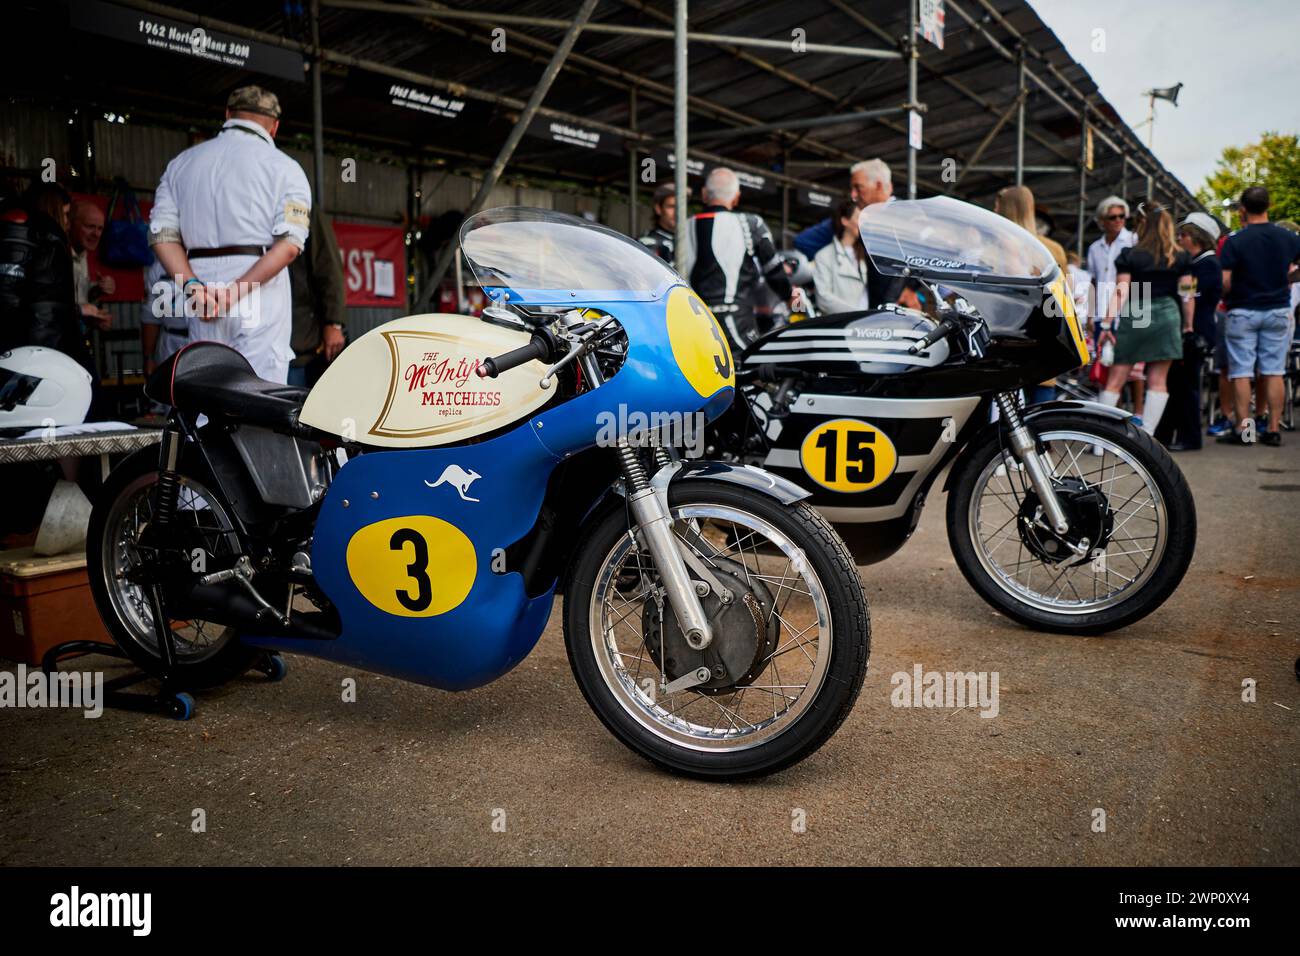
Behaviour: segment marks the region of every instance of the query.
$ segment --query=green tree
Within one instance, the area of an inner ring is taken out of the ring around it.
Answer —
[[[1271,202],[1270,219],[1276,221],[1289,219],[1300,223],[1300,135],[1265,132],[1258,142],[1241,147],[1226,147],[1214,170],[1197,193],[1197,198],[1208,208],[1219,213],[1224,199],[1236,200],[1247,186],[1262,185],[1269,189]]]

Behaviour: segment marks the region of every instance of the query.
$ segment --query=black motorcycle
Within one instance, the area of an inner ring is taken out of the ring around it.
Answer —
[[[1026,407],[1022,391],[1088,362],[1087,348],[1060,270],[1036,237],[986,210],[949,198],[868,206],[859,219],[864,243],[875,267],[914,294],[920,309],[895,305],[795,322],[757,339],[738,359],[740,398],[710,434],[709,456],[726,455],[790,478],[812,491],[812,502],[836,527],[860,564],[882,561],[900,548],[916,527],[926,496],[947,464],[948,532],[952,551],[966,579],[992,606],[1024,624],[1050,631],[1097,634],[1133,623],[1160,606],[1180,584],[1195,551],[1196,517],[1191,489],[1169,454],[1121,410],[1085,401],[1055,401]]]

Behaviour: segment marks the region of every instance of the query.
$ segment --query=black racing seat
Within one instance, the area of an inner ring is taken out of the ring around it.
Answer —
[[[295,431],[298,427],[297,417],[309,389],[272,382],[258,377],[245,357],[236,350],[218,342],[200,341],[186,345],[161,364],[149,378],[144,389],[146,395],[155,401],[192,413],[202,413],[211,417],[245,422],[283,431]]]

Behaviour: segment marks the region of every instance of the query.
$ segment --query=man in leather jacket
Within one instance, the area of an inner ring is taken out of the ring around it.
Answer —
[[[656,219],[654,227],[638,240],[645,245],[660,258],[670,265],[674,265],[674,253],[676,218],[676,205],[675,186],[671,184],[664,184],[655,189],[653,206]]]
[[[686,272],[691,286],[712,310],[727,334],[733,350],[741,351],[761,334],[755,316],[754,287],[760,276],[780,300],[791,298],[792,287],[783,261],[777,253],[770,231],[759,215],[734,211],[740,197],[739,181],[734,171],[720,166],[709,174],[703,190],[705,210],[692,218],[687,231],[687,255]]]
[[[0,209],[0,351],[28,344],[62,351],[95,375],[91,354],[86,344],[75,293],[72,257],[64,224],[51,213],[65,212],[72,199],[60,185],[40,182],[29,189],[22,203],[10,202]]]

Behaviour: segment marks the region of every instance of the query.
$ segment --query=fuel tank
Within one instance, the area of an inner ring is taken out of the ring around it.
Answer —
[[[371,330],[347,347],[329,367],[308,395],[299,421],[328,433],[363,444],[391,448],[424,448],[455,444],[504,428],[525,418],[551,398],[553,390],[538,386],[546,366],[535,360],[492,379],[479,378],[475,372],[482,359],[528,345],[531,333],[488,323],[476,317],[450,314],[424,314],[399,318]]]
[[[914,528],[927,489],[966,436],[987,419],[978,413],[982,401],[968,381],[953,377],[949,345],[943,340],[913,355],[907,351],[935,327],[932,319],[914,310],[889,308],[863,313],[848,313],[789,325],[759,340],[744,353],[741,367],[759,374],[761,383],[745,390],[755,424],[763,433],[764,456],[755,463],[810,490],[810,502],[835,524],[861,564],[882,560],[901,547]],[[772,383],[785,383],[775,394],[782,396],[774,402]]]

